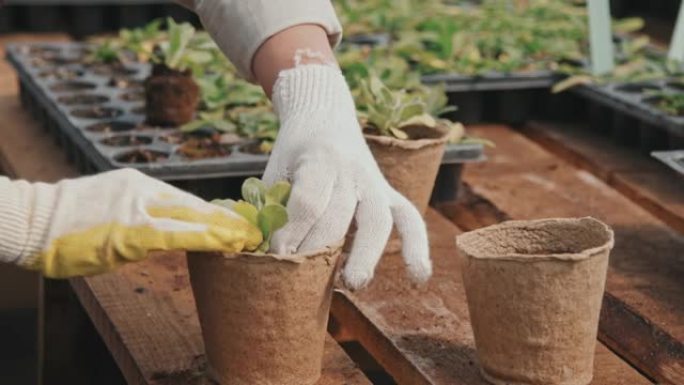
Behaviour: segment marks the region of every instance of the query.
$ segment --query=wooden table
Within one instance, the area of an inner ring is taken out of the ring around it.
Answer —
[[[597,343],[594,384],[649,384],[654,380],[681,385],[684,352],[681,348],[684,306],[681,244],[682,236],[591,174],[580,170],[549,153],[525,137],[504,126],[477,127],[476,133],[494,139],[499,145],[486,163],[468,168],[465,178],[469,185],[466,199],[439,207],[444,216],[433,209],[427,215],[435,277],[425,286],[416,286],[408,281],[400,255],[386,255],[379,265],[374,282],[367,289],[353,293],[342,290],[335,292],[332,309],[332,336],[346,346],[357,342],[398,384],[485,384],[479,375],[465,298],[455,257],[454,236],[460,232],[511,217],[520,218],[593,214],[616,226],[619,242],[613,255],[600,331],[602,342]],[[43,295],[43,383],[111,383],[158,384],[203,383],[203,349],[183,255],[168,253],[99,277],[61,281],[46,280]],[[13,123],[0,125],[0,159],[7,172],[34,180],[54,180],[75,174],[51,139],[27,117],[10,94],[0,108],[0,121]],[[362,374],[335,342],[328,340],[323,384],[368,383]],[[366,368],[368,360],[354,356]],[[100,336],[106,349],[96,346]],[[6,76],[7,67],[0,67],[0,74]],[[105,365],[113,359],[117,366]],[[647,377],[630,365],[636,365]]]

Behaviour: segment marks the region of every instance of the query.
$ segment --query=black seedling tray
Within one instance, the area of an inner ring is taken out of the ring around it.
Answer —
[[[84,173],[98,172],[125,167],[135,168],[147,174],[172,183],[208,199],[239,196],[240,181],[247,177],[261,175],[268,159],[267,155],[251,153],[245,150],[255,143],[248,139],[229,145],[230,155],[206,159],[188,159],[183,157],[173,139],[182,133],[176,128],[151,127],[144,124],[144,103],[142,82],[151,70],[149,64],[136,64],[117,69],[113,74],[111,67],[85,66],[80,60],[89,47],[83,43],[54,43],[50,44],[12,45],[7,46],[7,56],[18,72],[22,103],[38,117],[60,145],[64,146],[70,160]],[[448,145],[442,167],[447,170],[459,168],[462,163],[483,160],[483,147],[478,144]],[[438,183],[440,194],[447,194],[446,188],[457,188],[459,182],[449,180]],[[149,156],[160,157],[154,162],[144,161]],[[88,100],[81,99],[88,94]]]
[[[617,141],[624,144],[638,145],[645,154],[654,151],[672,149],[679,149],[684,147],[684,116],[676,116],[670,115],[660,110],[653,104],[654,96],[648,93],[656,91],[684,92],[684,86],[668,79],[643,82],[621,83],[602,85],[584,85],[572,88],[570,92],[583,98],[588,102],[587,109],[589,120],[593,129],[610,135]]]

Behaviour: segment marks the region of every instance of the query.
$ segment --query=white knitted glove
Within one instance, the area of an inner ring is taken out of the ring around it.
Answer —
[[[289,223],[273,236],[272,249],[278,253],[289,253],[312,250],[333,244],[343,239],[355,214],[357,229],[353,246],[342,275],[347,286],[353,289],[363,287],[371,280],[394,224],[403,240],[403,255],[411,276],[418,281],[427,280],[431,274],[428,241],[425,225],[417,209],[406,199],[393,189],[383,177],[363,137],[357,118],[354,103],[345,79],[337,68],[325,65],[309,64],[282,71],[274,87],[273,102],[281,122],[280,131],[264,175],[264,181],[268,184],[285,179],[292,181],[293,189],[288,203]]]
[[[255,248],[261,243],[261,232],[241,217],[228,210],[208,203],[192,195],[131,169],[125,169],[92,176],[62,181],[56,184],[30,183],[23,181],[11,182],[5,178],[0,178],[0,262],[12,262],[31,269],[38,270],[48,277],[60,278],[106,272],[124,263],[141,260],[147,257],[149,251],[158,250],[225,251],[234,252]]]

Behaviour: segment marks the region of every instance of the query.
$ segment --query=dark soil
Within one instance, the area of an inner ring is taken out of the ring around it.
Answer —
[[[420,125],[414,125],[410,126],[402,127],[402,129],[410,138],[406,140],[432,139],[436,139],[442,137],[444,133],[432,128]],[[368,135],[383,136],[376,127],[370,126],[365,126],[363,129],[363,133]]]
[[[185,134],[175,133],[161,138],[168,143],[179,145],[177,151],[183,158],[190,159],[201,159],[221,157],[225,157],[231,154],[231,144],[224,144],[220,142],[221,135],[217,133],[207,135],[205,134]]]
[[[152,163],[168,159],[169,155],[164,152],[146,149],[137,149],[132,151],[121,154],[115,157],[115,160],[122,163]]]
[[[124,93],[120,95],[120,99],[126,101],[130,102],[133,101],[140,101],[144,100],[145,96],[144,92],[141,90],[134,90],[136,91],[131,91]]]
[[[240,152],[256,155],[262,155],[269,154],[262,151],[260,146],[260,142],[254,142],[246,144],[240,147],[239,148]]]
[[[89,67],[90,71],[98,75],[105,76],[128,76],[136,74],[138,70],[131,68],[126,67],[121,64],[94,64]]]
[[[61,82],[54,85],[50,87],[51,90],[57,92],[75,91],[90,90],[96,88],[96,84],[90,82],[80,81],[64,81],[66,82]]]
[[[76,94],[72,95],[68,95],[62,96],[57,99],[60,103],[67,105],[95,105],[104,103],[109,101],[109,97],[103,95],[87,94]]]
[[[143,115],[146,113],[146,109],[144,105],[136,107],[135,107],[130,110],[130,112],[134,114]]]
[[[192,120],[199,101],[199,88],[192,78],[190,71],[179,72],[162,65],[154,65],[152,75],[145,80],[146,117],[148,124],[164,126],[179,126]]]
[[[90,132],[105,133],[123,132],[127,131],[131,131],[137,128],[136,124],[130,122],[120,121],[110,121],[106,122],[102,122],[91,125],[85,128],[85,130]]]
[[[100,143],[110,146],[115,147],[121,147],[142,145],[146,145],[152,143],[152,138],[146,136],[132,135],[118,135],[114,136],[100,140]]]
[[[109,107],[93,106],[95,107],[82,108],[78,108],[71,111],[71,115],[79,118],[98,119],[113,118],[122,115],[123,111],[119,109]]]
[[[46,79],[63,80],[72,80],[83,76],[84,72],[81,70],[67,68],[61,67],[43,71],[38,74],[38,77]]]
[[[667,83],[667,86],[676,90],[684,92],[684,81],[672,81]]]
[[[658,85],[650,83],[632,83],[616,87],[616,90],[627,93],[642,93],[648,91],[656,91],[660,89]]]
[[[108,82],[108,86],[123,89],[143,88],[143,82],[139,80],[131,78],[127,76],[113,76]]]
[[[53,56],[55,57],[38,57],[31,59],[31,65],[35,67],[60,66],[74,64],[81,62],[79,57]]]

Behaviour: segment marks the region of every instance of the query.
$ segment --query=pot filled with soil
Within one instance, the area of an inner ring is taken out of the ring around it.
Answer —
[[[550,219],[530,221],[511,221],[460,235],[457,239],[461,267],[481,372],[488,381],[498,385],[517,384],[585,385],[591,382],[599,316],[605,284],[609,254],[614,242],[612,230],[600,221],[589,217],[576,219]]]
[[[266,253],[271,234],[287,222],[286,211],[283,205],[289,193],[289,185],[280,183],[267,190],[262,188],[262,199],[256,197],[260,194],[258,189],[245,193],[245,186],[258,186],[251,177],[243,186],[243,194],[249,201],[221,201],[243,216],[253,218],[248,212],[256,213],[256,219],[247,219],[259,223],[264,239],[259,251],[231,254],[219,253],[188,253],[188,264],[191,283],[197,306],[207,357],[209,375],[220,384],[301,385],[314,384],[320,377],[328,317],[335,274],[341,250],[341,243],[318,251],[297,255],[275,255]]]
[[[144,81],[145,93],[145,106],[146,120],[148,124],[162,126],[177,126],[187,123],[193,119],[196,108],[199,102],[199,88],[193,79],[190,70],[180,71],[174,70],[162,64],[154,64],[151,75]]]

